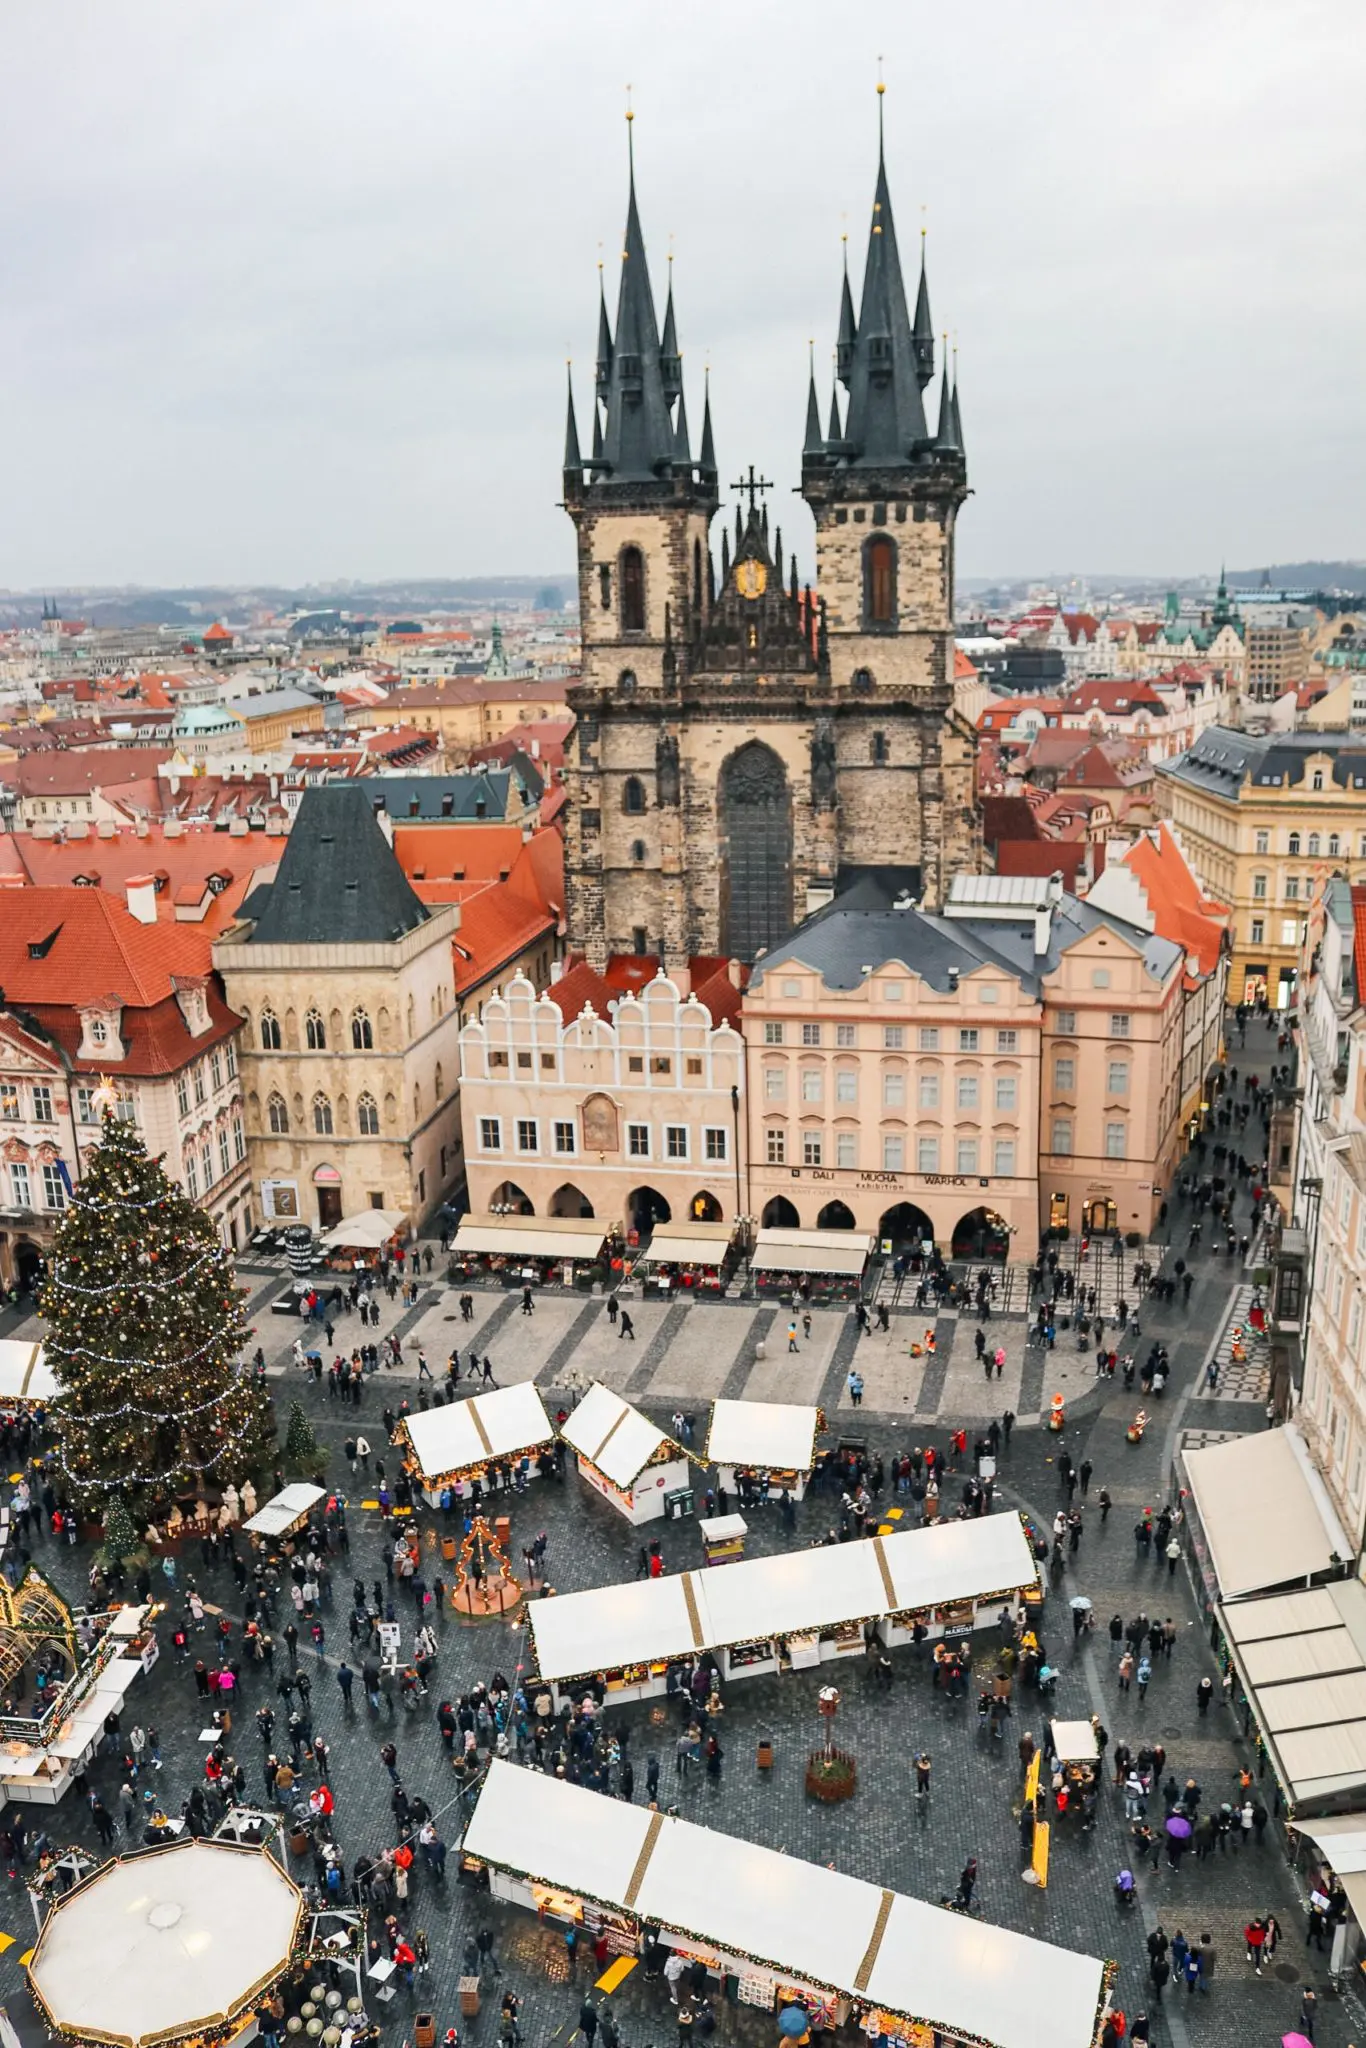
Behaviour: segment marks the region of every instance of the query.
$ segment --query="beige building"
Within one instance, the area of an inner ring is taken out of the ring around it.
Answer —
[[[1366,877],[1366,738],[1349,732],[1249,735],[1213,726],[1179,760],[1157,764],[1155,799],[1158,811],[1179,829],[1183,846],[1205,887],[1231,910],[1230,1000],[1240,1002],[1265,997],[1274,1008],[1287,1008],[1294,1001],[1306,909],[1324,875],[1337,868],[1356,879]]]
[[[267,1220],[300,1221],[322,1230],[366,1207],[402,1210],[418,1222],[440,1202],[459,1170],[458,1035],[452,948],[461,917],[456,904],[424,906],[409,884],[382,830],[364,784],[336,784],[306,791],[275,879],[246,898],[240,920],[214,945],[214,962],[243,1021],[241,1057],[252,1174],[261,1213]]]
[[[1250,619],[1245,628],[1246,667],[1244,688],[1248,697],[1257,702],[1271,703],[1289,691],[1295,691],[1311,675],[1310,659],[1317,621],[1312,615],[1305,622],[1257,624]]]
[[[397,722],[440,737],[449,764],[465,762],[472,749],[502,739],[519,725],[569,718],[566,682],[525,677],[500,680],[475,678],[399,687],[379,704],[351,713],[351,724],[374,729]]]
[[[945,914],[859,906],[857,894],[838,900],[758,963],[744,998],[743,1019],[749,1069],[750,1201],[765,1227],[854,1228],[902,1244],[932,1237],[944,1252],[973,1257],[1017,1247],[1011,1256],[1031,1256],[1043,1229],[1148,1231],[1179,1151],[1181,948],[1063,895],[1059,883],[973,875],[957,879]]]
[[[507,1208],[538,1216],[587,1216],[642,1234],[656,1222],[731,1221],[744,1211],[744,1047],[735,1023],[739,1008],[738,977],[714,963],[694,992],[687,971],[610,981],[579,963],[538,997],[531,981],[518,975],[461,1030],[461,1103],[470,1205],[478,1214]]]
[[[284,688],[233,700],[225,708],[240,724],[250,751],[257,754],[270,753],[284,746],[294,734],[322,730],[324,723],[324,706],[319,700],[300,690]]]

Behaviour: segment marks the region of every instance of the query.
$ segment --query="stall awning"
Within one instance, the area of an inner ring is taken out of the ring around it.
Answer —
[[[682,1222],[655,1227],[648,1247],[640,1253],[638,1263],[649,1264],[657,1263],[718,1266],[723,1262],[733,1237],[734,1224],[726,1223]]]
[[[1054,1752],[1060,1761],[1066,1763],[1093,1763],[1098,1760],[1099,1752],[1094,1729],[1089,1721],[1062,1720],[1054,1719],[1051,1725]]]
[[[600,1252],[607,1236],[607,1225],[593,1219],[478,1216],[471,1214],[462,1217],[452,1249],[456,1257],[463,1253],[516,1257],[571,1259],[592,1262]]]
[[[1339,1525],[1322,1482],[1296,1429],[1287,1425],[1185,1453],[1184,1460],[1200,1521],[1207,1540],[1222,1599],[1227,1601],[1304,1581],[1353,1556],[1354,1546]]]
[[[1341,1882],[1359,1926],[1366,1928],[1366,1811],[1306,1821],[1293,1818],[1286,1823],[1290,1829],[1303,1835],[1318,1848]]]
[[[735,1644],[812,1631],[906,1611],[1018,1593],[1038,1584],[1035,1558],[1018,1515],[1005,1512],[845,1545],[825,1546],[732,1563],[723,1572],[703,1569],[657,1580],[631,1581],[532,1603],[527,1610],[539,1676],[555,1683]]]
[[[861,1273],[875,1241],[871,1234],[841,1231],[807,1231],[767,1229],[759,1232],[751,1267],[754,1272],[777,1270],[822,1275],[856,1275]]]
[[[425,1484],[496,1459],[516,1456],[553,1441],[554,1429],[534,1383],[529,1381],[438,1408],[410,1414],[402,1422]]]
[[[687,1460],[688,1452],[624,1398],[601,1383],[594,1382],[560,1429],[561,1438],[617,1488],[627,1490],[665,1446],[678,1460]]]
[[[269,1501],[243,1525],[248,1532],[278,1536],[289,1530],[325,1496],[325,1488],[299,1481],[286,1487]]]
[[[496,1760],[490,1767],[465,1835],[464,1850],[493,1866],[602,1903],[730,1958],[751,1958],[778,1978],[865,2000],[899,2017],[915,2018],[948,2035],[1001,2048],[1091,2048],[1106,1993],[1103,1962],[929,1905],[817,1864],[646,1809],[612,1801],[543,1774]]]
[[[369,1208],[344,1219],[319,1238],[321,1246],[331,1248],[380,1249],[399,1231],[405,1227],[407,1219],[405,1213],[398,1210]]]
[[[56,1378],[46,1363],[44,1347],[38,1343],[9,1339],[0,1341],[0,1405],[17,1402],[46,1403],[55,1398],[58,1388]]]
[[[815,1461],[815,1441],[819,1427],[819,1410],[814,1406],[718,1399],[712,1407],[705,1453],[706,1462],[719,1465],[809,1472]]]
[[[1296,1808],[1366,1794],[1366,1588],[1356,1580],[1339,1580],[1298,1593],[1223,1604],[1216,1610],[1239,1677],[1269,1747],[1279,1780]]]

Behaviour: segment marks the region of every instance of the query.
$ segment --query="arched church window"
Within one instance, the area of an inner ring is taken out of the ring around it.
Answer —
[[[644,840],[634,840],[631,846],[631,860],[638,865],[644,862],[646,855],[646,848]]]
[[[861,668],[854,671],[851,680],[852,690],[857,694],[872,694],[875,686],[873,674],[868,668]]]
[[[865,624],[892,626],[896,621],[896,545],[888,536],[879,535],[869,539],[864,552],[864,602]]]
[[[313,1121],[315,1133],[319,1135],[333,1135],[333,1114],[330,1099],[321,1092],[313,1097]]]
[[[621,697],[633,697],[637,690],[637,677],[634,671],[628,669],[621,672],[618,678],[618,692]]]
[[[326,1030],[322,1016],[316,1008],[312,1008],[308,1011],[305,1022],[306,1043],[309,1050],[320,1050],[326,1048]]]
[[[643,556],[639,547],[629,546],[620,551],[620,584],[621,628],[624,633],[643,633],[646,625],[645,606],[645,573]]]
[[[878,731],[872,734],[870,740],[870,759],[875,764],[885,764],[888,758],[887,736],[884,732]]]
[[[351,1015],[351,1032],[353,1048],[357,1050],[373,1049],[373,1033],[370,1018],[364,1008],[357,1008]]]
[[[259,1033],[261,1047],[265,1050],[279,1050],[281,1046],[281,1031],[278,1019],[273,1011],[266,1009],[260,1014]]]
[[[623,809],[627,814],[636,815],[644,814],[647,808],[647,800],[644,786],[639,777],[631,776],[626,779],[623,792]]]
[[[286,1134],[289,1129],[289,1116],[284,1098],[277,1092],[269,1095],[267,1107],[269,1129],[272,1134]]]

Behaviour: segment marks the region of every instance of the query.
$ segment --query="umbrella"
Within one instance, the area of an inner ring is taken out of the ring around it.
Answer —
[[[1189,1838],[1192,1832],[1191,1822],[1184,1816],[1174,1812],[1167,1819],[1165,1824],[1166,1832],[1171,1838],[1183,1840]]]
[[[1294,2032],[1282,2036],[1282,2048],[1312,2048],[1312,2045],[1302,2033]]]
[[[799,2040],[810,2033],[810,2018],[805,2009],[799,2005],[790,2005],[783,2008],[778,2017],[779,2032],[786,2039]]]
[[[1089,1612],[1093,1606],[1090,1597],[1079,1595],[1072,1598],[1068,1604],[1073,1611]]]

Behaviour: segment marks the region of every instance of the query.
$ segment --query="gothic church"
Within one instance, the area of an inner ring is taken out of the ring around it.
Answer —
[[[840,888],[875,869],[930,907],[944,900],[951,874],[980,863],[972,778],[973,732],[953,711],[952,589],[955,516],[967,493],[961,417],[947,362],[941,366],[936,431],[928,428],[924,393],[934,377],[934,342],[923,258],[914,320],[909,316],[881,145],[858,319],[846,267],[838,327],[835,392],[824,433],[812,373],[802,454],[802,493],[816,521],[817,589],[800,587],[752,472],[733,529],[723,526],[718,567],[710,532],[721,501],[708,393],[697,454],[691,447],[671,282],[660,336],[632,174],[615,327],[601,297],[591,440],[584,454],[570,385],[563,502],[576,526],[583,650],[566,817],[570,940],[600,969],[613,952],[656,953],[672,968],[700,953],[752,961]]]

